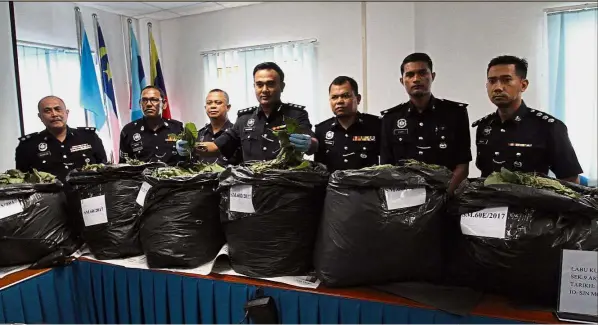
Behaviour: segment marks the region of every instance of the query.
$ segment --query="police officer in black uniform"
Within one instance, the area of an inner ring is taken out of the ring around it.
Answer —
[[[162,162],[168,164],[173,165],[182,160],[178,154],[176,148],[176,139],[168,137],[169,134],[180,134],[183,130],[183,123],[179,121],[171,119],[163,119],[161,115],[164,108],[165,103],[163,91],[157,87],[153,86],[147,86],[142,90],[140,104],[142,108],[144,117],[135,121],[130,122],[122,128],[120,138],[120,163],[126,163],[126,159],[131,158],[140,160],[144,162]]]
[[[210,122],[198,131],[198,136],[197,141],[202,142],[213,141],[229,129],[233,127],[233,123],[228,118],[228,113],[231,107],[228,94],[224,91],[220,89],[213,89],[207,94],[205,109]],[[223,155],[203,157],[194,155],[194,158],[204,163],[216,163],[223,166],[232,165],[236,165],[242,161],[241,152],[239,148],[230,160]],[[185,156],[190,153],[182,147],[187,144],[185,140],[177,141],[177,150],[180,156]]]
[[[472,159],[471,152],[469,121],[466,104],[433,97],[430,86],[435,78],[432,61],[426,53],[413,53],[406,57],[401,64],[401,81],[410,97],[410,101],[381,112],[383,116],[382,127],[381,164],[396,164],[405,159],[413,159],[426,163],[441,165],[446,167],[452,171],[453,175],[449,189],[450,194],[468,176],[469,168],[469,163]]]
[[[278,138],[272,133],[272,128],[284,125],[287,118],[294,118],[301,127],[300,133],[290,135],[289,140],[296,150],[312,155],[317,149],[318,145],[313,133],[307,112],[304,106],[288,103],[282,103],[280,98],[285,85],[283,72],[277,64],[272,62],[265,62],[257,65],[254,69],[254,87],[259,106],[252,107],[240,110],[234,126],[212,142],[202,142],[198,144],[196,152],[202,155],[221,153],[228,158],[232,157],[237,149],[241,147],[243,162],[261,161],[275,159],[280,150],[280,144]]]
[[[567,129],[564,123],[550,115],[528,107],[522,99],[522,94],[527,88],[529,83],[526,78],[528,65],[527,60],[511,56],[500,56],[491,60],[487,69],[487,92],[490,99],[497,107],[496,111],[474,122],[472,126],[477,127],[476,134],[477,157],[476,166],[480,169],[482,177],[486,177],[494,171],[499,171],[503,167],[511,171],[532,172],[548,175],[550,169],[557,178],[573,182],[579,182],[579,175],[583,172],[568,136]]]
[[[335,116],[316,125],[315,132],[319,147],[315,155],[314,160],[327,166],[330,173],[337,170],[358,169],[379,164],[381,125],[381,118],[373,115],[359,112],[357,108],[361,100],[361,96],[358,91],[358,83],[353,79],[346,76],[339,76],[334,79],[329,87],[329,101],[332,112]]]
[[[26,173],[34,169],[50,173],[56,176],[66,186],[66,176],[72,169],[79,169],[87,164],[107,163],[107,156],[101,140],[93,127],[84,127],[72,128],[67,125],[69,111],[67,110],[64,102],[61,98],[54,96],[48,96],[41,99],[38,103],[38,116],[47,129],[21,137],[15,153],[16,168]]]

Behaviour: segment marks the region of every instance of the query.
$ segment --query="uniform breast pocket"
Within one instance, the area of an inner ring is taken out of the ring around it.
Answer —
[[[508,148],[508,159],[509,165],[512,165],[514,170],[529,171],[537,170],[542,173],[542,166],[546,165],[546,146],[541,144],[535,144],[531,145],[527,144],[511,144]]]
[[[412,142],[412,138],[410,134],[408,129],[394,129],[391,137],[393,145],[398,145],[411,143]]]
[[[258,145],[259,147],[260,141],[259,142],[260,138],[255,132],[245,132],[242,134],[241,143],[243,151],[244,152],[251,152],[252,148],[256,149]]]
[[[76,151],[71,153],[72,162],[83,165],[88,164],[92,164],[96,163],[95,159],[93,155],[93,151],[90,149],[84,149],[86,150],[82,150]]]

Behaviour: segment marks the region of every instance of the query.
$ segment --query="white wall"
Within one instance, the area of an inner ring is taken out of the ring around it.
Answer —
[[[433,85],[433,92],[436,96],[468,103],[471,123],[494,109],[487,97],[485,87],[485,75],[488,62],[495,56],[509,54],[525,57],[529,62],[530,87],[523,97],[529,105],[540,109],[545,108],[547,103],[545,31],[544,26],[544,9],[578,3],[554,2],[368,2],[366,6],[367,74],[367,92],[362,91],[367,97],[367,111],[376,114],[408,99],[404,89],[399,82],[401,61],[407,55],[415,51],[427,52],[432,58],[437,77]],[[330,116],[327,100],[327,86],[334,77],[342,74],[352,76],[362,85],[362,55],[361,4],[352,2],[306,3],[267,3],[169,20],[161,21],[162,51],[167,85],[171,90],[171,99],[181,110],[180,115],[182,119],[202,122],[206,121],[202,108],[203,75],[200,51],[213,50],[306,38],[317,38],[319,42],[318,55],[318,86],[320,90],[316,95],[322,115],[312,118],[312,122],[318,122]],[[472,162],[470,175],[478,176],[479,172]],[[472,151],[475,160],[474,128],[472,130]],[[265,23],[256,18],[267,15],[269,20]]]
[[[18,40],[66,47],[77,48],[77,38],[75,20],[75,4],[67,2],[15,2],[16,30]],[[128,43],[126,53],[123,37],[123,23],[127,23],[124,17],[92,8],[79,5],[92,50],[96,49],[92,15],[93,13],[97,14],[106,44],[110,62],[111,71],[113,75],[113,83],[117,105],[121,118],[121,126],[130,120],[129,101],[128,73],[126,60],[128,51]],[[77,88],[72,91],[79,91]]]
[[[202,123],[206,122],[203,93],[203,62],[200,53],[202,51],[312,38],[317,38],[319,43],[316,50],[318,63],[317,80],[319,88],[316,98],[320,104],[317,108],[321,120],[329,117],[330,111],[326,98],[328,86],[334,77],[342,74],[352,76],[361,84],[361,18],[360,3],[356,2],[300,2],[271,2],[164,21],[160,23],[165,78],[172,104],[180,110],[182,119]],[[312,116],[312,123],[319,119]]]
[[[15,161],[14,156],[15,149],[18,143],[18,138],[21,134],[19,120],[14,69],[14,63],[10,23],[9,6],[8,2],[0,2],[0,100],[0,104],[2,108],[2,117],[0,120],[0,128],[3,138],[0,142],[0,152],[5,153],[0,156],[0,171],[3,172],[8,169],[14,168]]]

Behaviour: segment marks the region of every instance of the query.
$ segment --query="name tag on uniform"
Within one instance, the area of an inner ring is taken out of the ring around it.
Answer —
[[[407,135],[408,133],[408,129],[394,129],[393,132],[394,135]]]
[[[488,139],[481,139],[477,141],[477,144],[486,144],[488,143]]]
[[[92,148],[92,146],[88,144],[80,144],[82,145],[77,145],[70,148],[70,153],[75,152],[90,149]]]
[[[51,154],[51,152],[50,151],[46,151],[44,152],[40,152],[38,153],[38,157],[43,157],[52,155]]]
[[[515,147],[532,147],[532,144],[528,144],[516,143],[508,143],[508,146]]]
[[[376,136],[353,136],[353,141],[360,141],[371,142],[375,141]]]

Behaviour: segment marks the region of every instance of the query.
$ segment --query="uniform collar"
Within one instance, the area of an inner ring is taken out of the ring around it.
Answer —
[[[234,125],[233,124],[228,118],[223,125],[223,126],[219,132],[219,133],[223,132],[227,130]],[[214,135],[213,128],[212,124],[210,123],[207,124],[207,129],[210,134]]]
[[[354,122],[349,128],[351,128],[355,125],[361,124],[364,122],[363,115],[361,112],[357,111],[356,118]],[[334,117],[331,124],[330,125],[331,128],[338,127],[342,127],[339,122],[337,117]]]
[[[523,100],[521,104],[515,113],[512,118],[504,122],[510,122],[519,123],[530,113],[531,109],[527,106]],[[500,123],[500,116],[497,109],[494,114],[494,119],[499,121]]]
[[[51,134],[47,128],[45,129],[39,133],[44,139],[42,140],[47,141],[50,139],[54,139],[58,141],[55,136],[52,133]],[[65,140],[76,135],[76,129],[70,128],[67,124],[67,133],[65,139]]]
[[[165,120],[161,117],[160,116],[160,121],[156,130],[156,131],[161,129],[163,127],[169,128],[170,126],[170,124]],[[141,131],[143,131],[147,126],[148,131],[151,131],[147,122],[147,118],[145,116],[142,118],[142,122]]]
[[[284,103],[281,102],[276,108],[277,109],[272,110],[270,116],[272,116],[276,113],[279,112],[284,104]],[[264,117],[266,116],[264,112],[263,113],[263,108],[259,104],[257,111],[256,109],[256,114],[260,114],[264,116]]]
[[[424,114],[428,112],[434,111],[436,107],[436,99],[432,94],[425,110],[423,110],[421,114]],[[408,110],[407,108],[407,113],[410,114],[419,114],[419,113],[417,109],[414,105],[410,99],[407,104]]]

